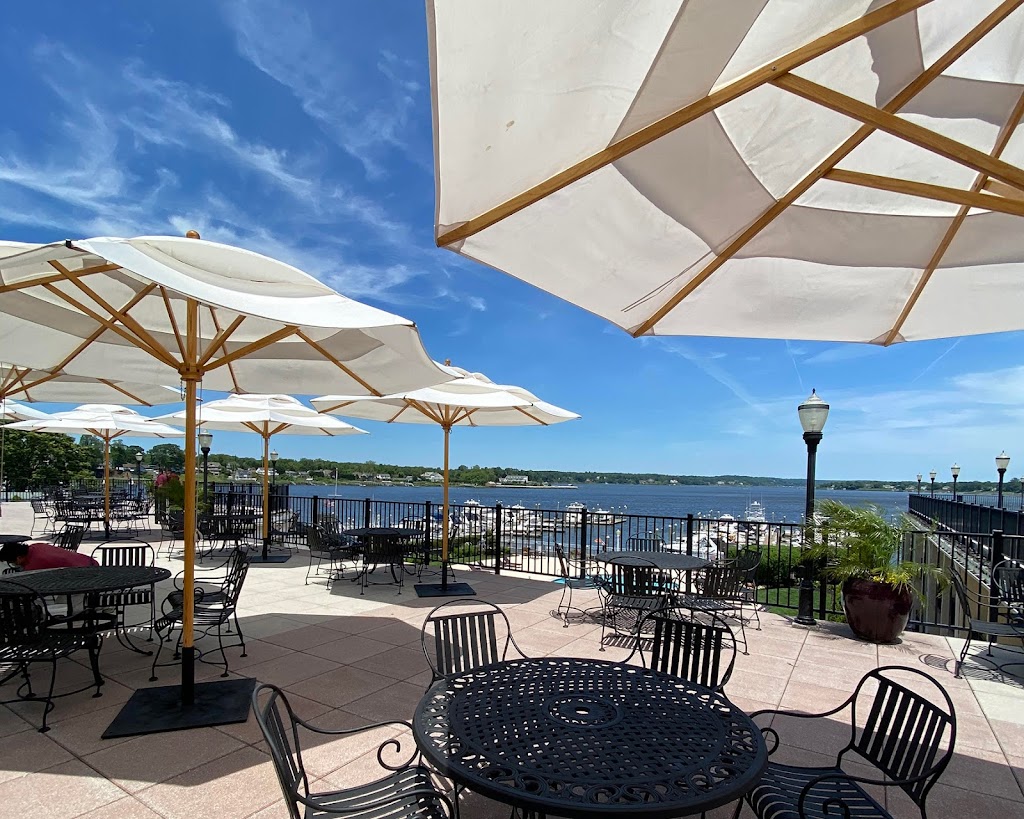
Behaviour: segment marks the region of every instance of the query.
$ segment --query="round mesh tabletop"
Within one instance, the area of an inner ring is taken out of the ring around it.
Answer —
[[[422,699],[413,722],[416,740],[424,755],[449,777],[475,791],[508,804],[560,816],[583,817],[606,814],[642,817],[673,817],[698,813],[736,799],[758,781],[767,762],[766,747],[755,724],[721,694],[674,676],[634,666],[588,659],[547,658],[507,661],[438,681]]]
[[[594,555],[595,560],[606,563],[619,558],[628,558],[646,562],[646,565],[652,565],[661,570],[674,571],[689,571],[703,568],[709,565],[709,560],[695,556],[671,552],[629,550],[602,551]]]
[[[5,576],[0,582],[0,592],[7,586],[9,591],[17,591],[18,587],[29,588],[42,595],[62,595],[95,593],[113,591],[148,585],[167,579],[171,574],[168,569],[157,567],[125,566],[117,567],[93,567],[89,566],[48,569],[23,572]]]

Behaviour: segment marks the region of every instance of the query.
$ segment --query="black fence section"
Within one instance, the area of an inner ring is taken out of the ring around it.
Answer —
[[[994,502],[994,498],[987,496],[957,496],[962,500],[955,500],[950,496],[922,495],[909,495],[909,511],[923,520],[929,521],[942,530],[963,533],[990,533],[999,530],[1006,535],[1024,536],[1024,512],[1014,509],[1000,508],[993,505],[968,501],[967,497],[977,497]],[[1018,548],[1009,555],[1014,559],[1024,559],[1024,554]]]
[[[100,493],[104,491],[104,483],[102,477],[73,478],[57,485],[37,486],[30,489],[5,489],[0,495],[0,502],[12,502],[63,497],[72,497],[86,493]],[[152,495],[152,487],[153,481],[151,476],[143,475],[140,482],[133,477],[112,477],[110,483],[112,497],[135,497],[141,494]]]

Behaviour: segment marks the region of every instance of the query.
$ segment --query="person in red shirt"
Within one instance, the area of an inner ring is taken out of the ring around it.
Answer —
[[[42,569],[73,567],[98,566],[98,562],[90,556],[71,551],[43,542],[24,543],[6,543],[0,550],[0,561],[18,565],[22,569],[28,571]]]

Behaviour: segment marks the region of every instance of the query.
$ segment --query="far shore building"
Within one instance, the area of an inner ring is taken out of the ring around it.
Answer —
[[[437,472],[433,471],[429,471],[421,474],[420,477],[422,480],[434,482],[443,482],[443,475]]]
[[[529,484],[529,477],[525,475],[507,475],[499,479],[499,483],[503,484],[518,485]]]

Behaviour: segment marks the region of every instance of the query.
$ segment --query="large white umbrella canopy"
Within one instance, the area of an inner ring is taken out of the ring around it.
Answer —
[[[54,413],[48,418],[36,421],[22,421],[8,425],[8,429],[15,429],[27,432],[48,432],[66,435],[93,435],[103,441],[103,523],[109,533],[111,518],[111,441],[125,436],[133,438],[179,438],[185,434],[181,430],[146,417],[125,406],[106,403],[85,403],[65,413]]]
[[[734,336],[890,343],[1024,328],[1024,220],[1024,134],[1017,127],[1024,112],[1024,11],[1020,0],[850,0],[734,0],[725,11],[720,0],[626,0],[614,3],[531,0],[428,0],[436,153],[436,231],[438,244],[516,276],[607,319],[633,334]]]
[[[524,388],[493,383],[486,376],[446,364],[442,368],[450,380],[435,386],[381,397],[365,397],[349,395],[328,395],[312,399],[311,404],[322,412],[391,423],[432,424],[442,427],[444,434],[442,543],[443,585],[447,582],[449,499],[449,438],[453,426],[547,426],[580,418],[577,414],[545,402]]]
[[[11,399],[4,398],[0,400],[0,420],[5,421],[14,421],[39,420],[47,418],[48,414]]]
[[[430,360],[411,321],[344,297],[311,276],[291,266],[250,251],[202,240],[192,231],[188,237],[97,238],[42,245],[0,243],[0,345],[17,353],[16,365],[57,372],[154,384],[183,383],[186,410],[195,409],[198,384],[217,391],[270,393],[283,389],[311,395],[329,389],[363,394],[382,394],[434,384],[445,376]],[[195,497],[186,491],[181,703],[188,708],[194,701],[193,593],[194,589]],[[190,412],[185,425],[185,485],[195,486],[195,416]]]
[[[366,434],[365,431],[332,416],[319,413],[292,396],[280,394],[232,394],[228,398],[205,402],[197,410],[197,423],[201,429],[216,431],[254,432],[261,436],[263,443],[263,540],[265,557],[270,534],[269,471],[269,447],[271,437],[279,434],[336,436]],[[185,418],[186,412],[182,412],[161,416],[159,420],[177,421]]]
[[[182,430],[154,420],[124,406],[105,404],[84,404],[72,410],[55,413],[44,419],[22,421],[8,425],[10,429],[35,432],[74,435],[92,435],[102,440],[104,447],[104,522],[109,535],[110,503],[110,445],[113,440],[123,436],[134,437],[177,438],[185,435]]]
[[[0,364],[0,399],[13,395],[23,401],[87,404],[128,403],[151,406],[181,401],[180,390],[147,383],[133,383],[104,378],[94,378]]]

